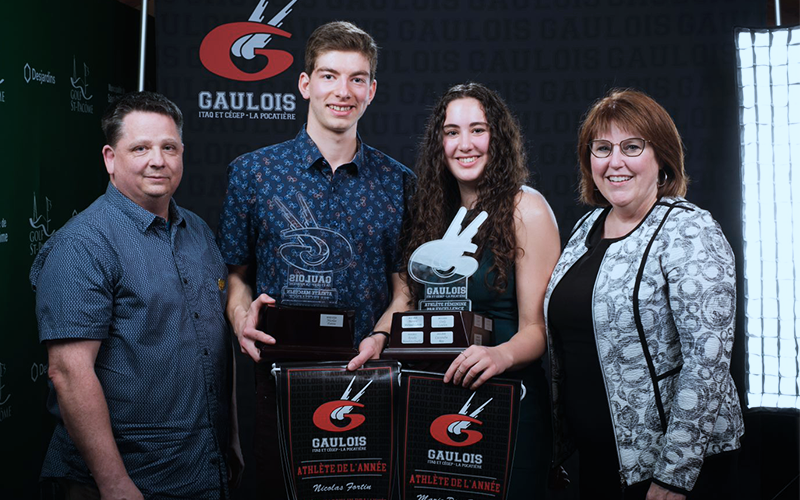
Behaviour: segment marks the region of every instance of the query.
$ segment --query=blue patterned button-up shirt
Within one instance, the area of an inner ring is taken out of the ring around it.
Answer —
[[[196,215],[170,202],[170,223],[138,206],[109,184],[106,193],[51,237],[35,258],[30,277],[35,290],[40,341],[63,339],[89,339],[102,341],[94,366],[107,402],[115,440],[129,475],[146,498],[227,498],[226,464],[223,457],[228,443],[231,341],[224,313],[227,290],[227,271],[209,227]],[[63,478],[92,483],[87,467],[61,421],[52,385],[48,408],[59,419],[41,471],[44,478]]]
[[[298,299],[298,291],[311,290],[312,305],[335,305],[322,302],[329,299],[339,308],[356,310],[356,345],[372,328],[391,300],[390,275],[398,270],[400,256],[398,242],[406,205],[414,177],[410,170],[391,158],[359,141],[360,146],[352,162],[338,167],[334,173],[304,128],[293,140],[254,151],[235,159],[228,167],[228,186],[219,226],[218,242],[225,261],[232,265],[256,265],[256,285],[258,293],[265,293],[283,303]],[[303,286],[310,281],[321,281],[324,285],[314,284]]]

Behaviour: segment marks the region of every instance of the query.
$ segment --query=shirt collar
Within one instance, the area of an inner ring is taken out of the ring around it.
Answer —
[[[144,232],[157,221],[162,218],[143,208],[125,196],[110,182],[109,182],[105,193],[109,203],[117,208],[133,221],[140,231]],[[171,223],[176,225],[185,226],[185,220],[182,211],[171,197],[169,204],[169,215]]]
[[[295,138],[295,147],[300,157],[304,159],[304,165],[307,170],[319,161],[323,161],[324,159],[316,144],[306,131],[306,126],[305,124]],[[359,134],[357,132],[357,148],[356,153],[352,161],[341,166],[353,164],[357,173],[364,164],[364,145]]]

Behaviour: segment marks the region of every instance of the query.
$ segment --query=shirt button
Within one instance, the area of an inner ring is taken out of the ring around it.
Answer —
[[[196,311],[194,314],[194,318],[197,319],[199,318],[199,315]]]
[[[188,279],[184,278],[183,281],[184,284],[188,284]]]
[[[203,351],[203,355],[208,356],[208,353],[209,355],[208,349],[204,349]]]
[[[210,463],[213,465],[217,465],[218,461],[219,460],[215,457],[213,457],[210,459]]]

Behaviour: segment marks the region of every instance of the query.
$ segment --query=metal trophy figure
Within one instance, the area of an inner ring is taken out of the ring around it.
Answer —
[[[471,312],[471,302],[468,297],[468,279],[478,270],[479,262],[470,255],[478,250],[472,239],[489,215],[483,210],[465,229],[461,229],[467,213],[466,207],[461,207],[441,239],[424,243],[413,252],[408,262],[408,273],[412,279],[423,286],[423,299],[418,302],[419,310],[393,314],[392,333],[389,346],[385,352],[386,356],[398,359],[447,359],[455,356],[471,344],[489,344],[492,325],[491,319]]]
[[[305,198],[300,192],[296,196],[299,213],[295,213],[277,196],[271,198],[289,227],[279,233],[285,242],[278,249],[280,257],[286,265],[286,279],[281,291],[281,299],[278,307],[269,307],[262,310],[260,324],[264,332],[276,338],[277,344],[269,348],[270,352],[296,359],[311,359],[324,354],[325,358],[350,357],[356,352],[353,346],[355,312],[338,308],[339,295],[336,285],[336,275],[346,269],[354,259],[353,246],[347,238],[335,230],[319,226]]]

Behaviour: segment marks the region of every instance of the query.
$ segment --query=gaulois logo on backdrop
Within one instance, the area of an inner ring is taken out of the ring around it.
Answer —
[[[277,14],[265,24],[262,24],[268,0],[260,0],[247,22],[235,22],[218,26],[206,35],[201,44],[199,54],[201,62],[207,70],[219,76],[232,80],[249,82],[269,79],[283,72],[290,67],[294,59],[291,53],[283,50],[265,48],[274,36],[291,38],[291,34],[279,28],[297,0],[292,0]],[[263,69],[250,74],[242,70],[234,63],[234,57],[252,60],[257,56],[263,56],[265,61]]]
[[[430,428],[430,434],[437,441],[445,445],[457,447],[463,447],[472,445],[478,442],[483,438],[483,434],[478,431],[467,429],[473,424],[482,425],[482,422],[476,418],[492,400],[492,397],[468,415],[469,408],[476,393],[473,393],[458,413],[441,415],[432,422]]]

